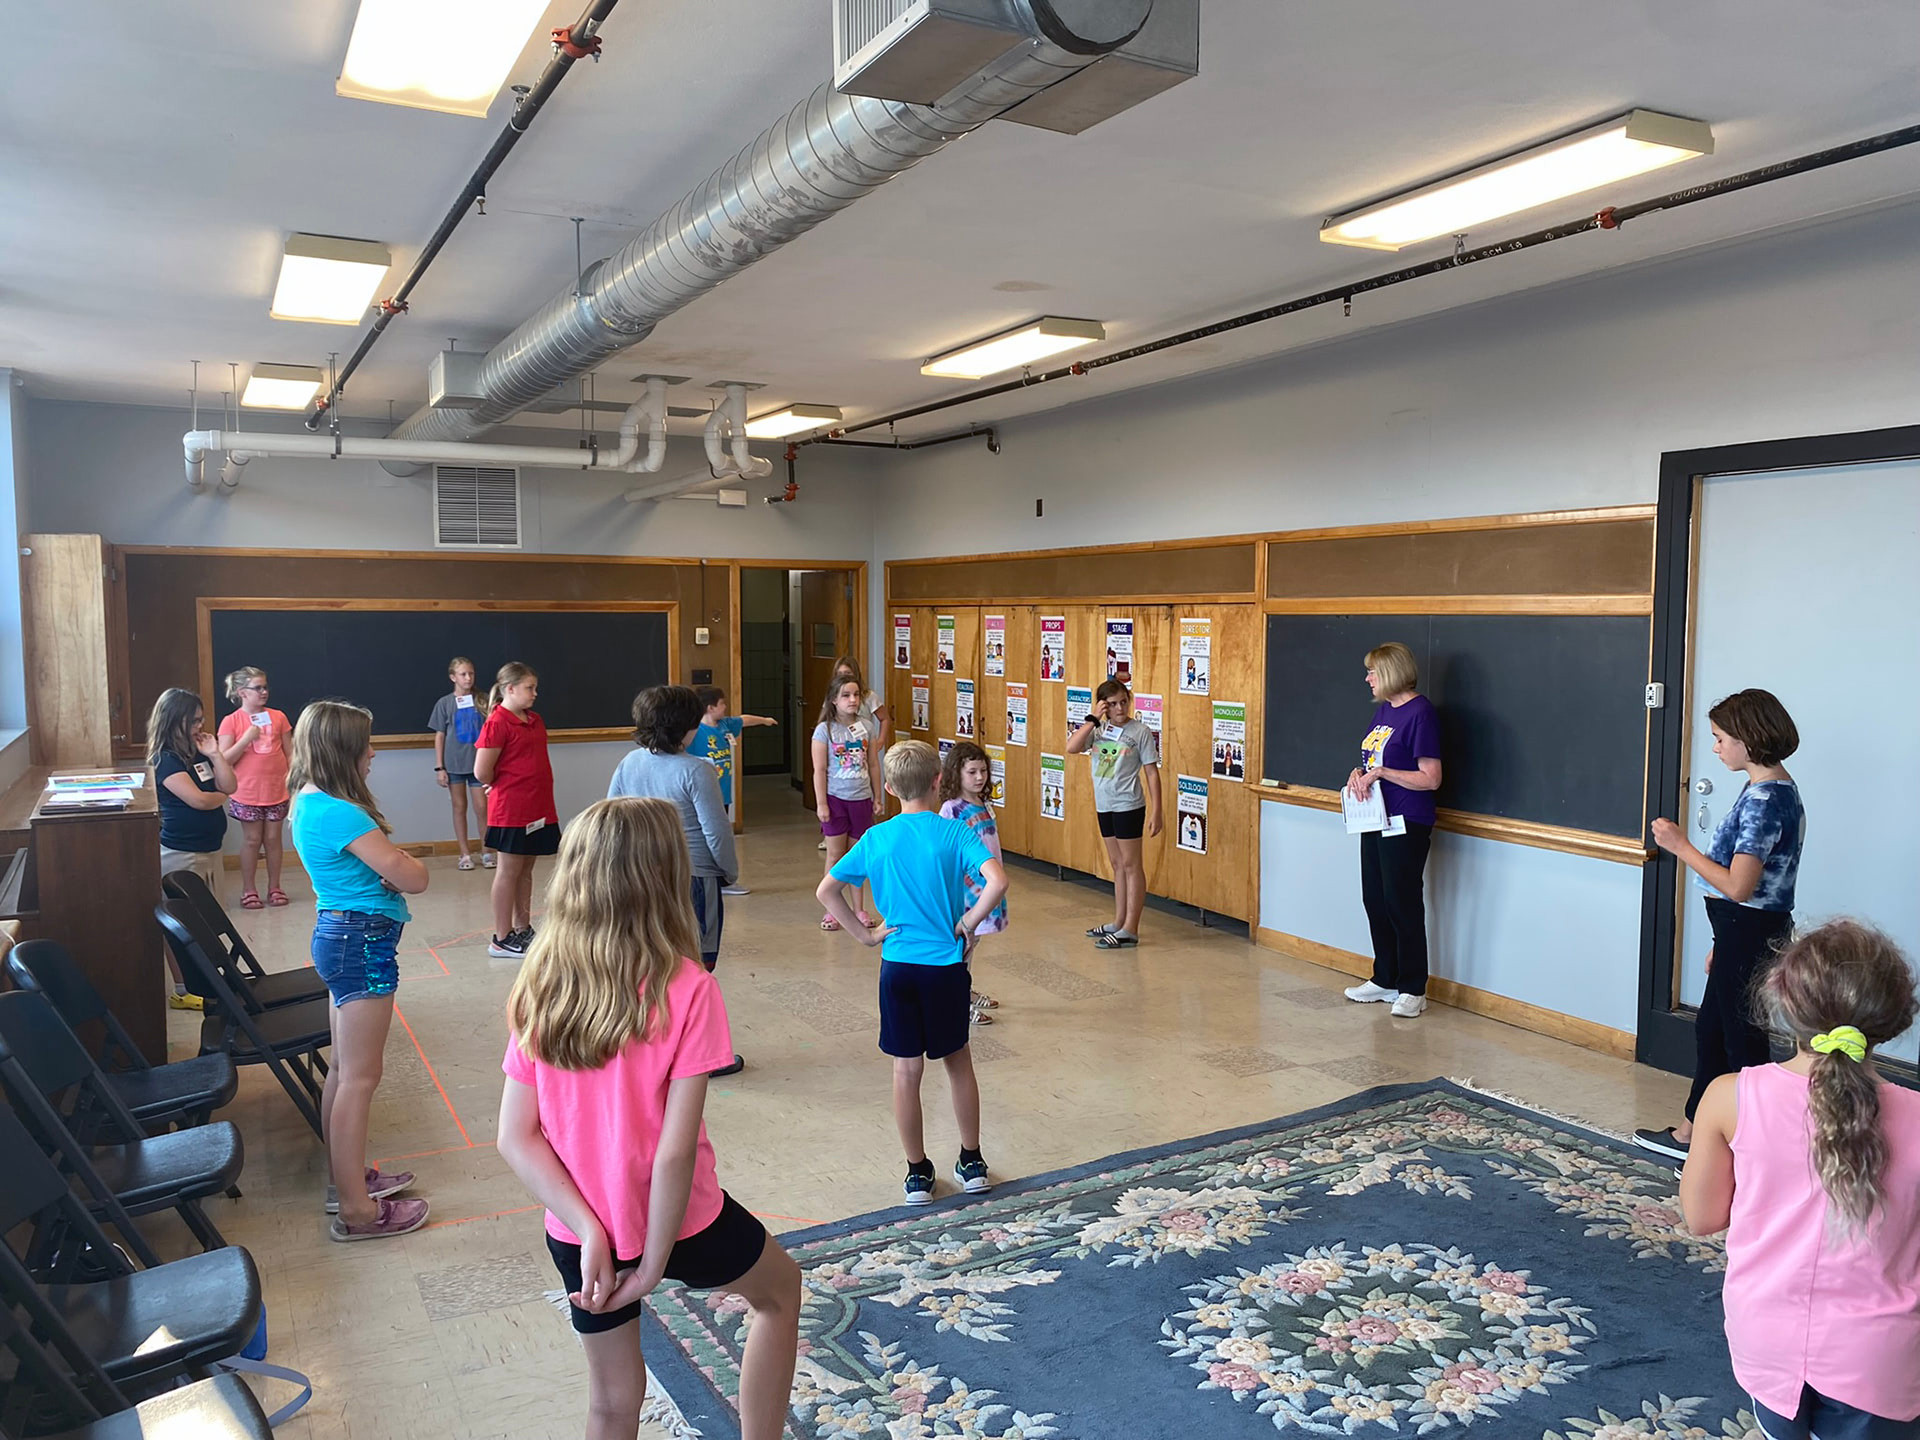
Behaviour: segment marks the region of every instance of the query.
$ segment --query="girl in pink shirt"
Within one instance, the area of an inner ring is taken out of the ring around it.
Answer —
[[[288,742],[293,728],[285,714],[268,706],[269,687],[266,672],[255,667],[240,667],[226,678],[227,699],[239,706],[222,721],[217,736],[222,755],[233,768],[238,783],[227,806],[229,814],[241,824],[240,868],[243,885],[242,907],[255,911],[264,907],[256,887],[257,866],[263,848],[266,856],[269,905],[282,908],[290,902],[281,887],[284,827],[290,803]]]
[[[1688,1226],[1701,1235],[1726,1229],[1725,1325],[1735,1376],[1753,1397],[1760,1427],[1773,1440],[1920,1440],[1920,1094],[1882,1081],[1872,1065],[1872,1050],[1911,1028],[1920,1005],[1909,963],[1885,935],[1856,922],[1840,919],[1802,936],[1785,950],[1759,985],[1756,999],[1773,1027],[1796,1040],[1794,1057],[1781,1065],[1752,1066],[1714,1080],[1701,1101],[1680,1195]]]
[[[689,909],[690,863],[678,808],[659,798],[615,798],[593,804],[567,829],[549,887],[546,923],[532,943],[508,1001],[509,1040],[496,1145],[513,1170],[546,1207],[547,1244],[566,1287],[588,1360],[591,1401],[587,1440],[634,1440],[646,1393],[638,1324],[644,1297],[664,1278],[741,1295],[753,1311],[741,1368],[739,1406],[742,1440],[778,1440],[786,1421],[796,1357],[800,1290],[799,1267],[753,1216],[721,1189],[702,1116],[709,1074],[733,1062],[733,1046],[719,985],[703,966]]]

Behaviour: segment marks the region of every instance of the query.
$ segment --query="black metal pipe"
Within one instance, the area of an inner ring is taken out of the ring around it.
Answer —
[[[1355,296],[1553,242],[1596,229],[1615,229],[1626,221],[1920,142],[1920,124],[1865,138],[1666,194],[1637,204],[1602,209],[1579,220],[1345,284],[1102,356],[846,426],[838,433],[846,435],[903,421],[1091,371],[1316,307],[1350,300]],[[808,440],[800,444],[855,443],[836,438]]]
[[[864,448],[877,448],[889,450],[913,450],[952,443],[982,436],[987,438],[989,452],[998,454],[999,448],[997,433],[993,427],[976,427],[965,431],[914,441],[868,441],[844,439],[834,434],[805,443]]]
[[[600,51],[596,34],[619,0],[591,0],[581,17],[565,31],[556,31],[555,52],[526,94],[520,98],[509,118],[393,294],[381,304],[378,316],[338,373],[329,390],[303,422],[308,431],[317,430],[326,412],[337,402],[348,381],[397,315],[406,311],[408,298],[460,223],[485,196],[487,183],[507,158],[578,58]]]

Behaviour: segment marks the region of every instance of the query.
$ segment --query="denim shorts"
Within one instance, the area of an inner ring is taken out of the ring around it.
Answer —
[[[354,911],[320,910],[317,916],[310,952],[316,972],[326,984],[336,1007],[362,998],[392,996],[398,983],[396,951],[404,923],[390,917]]]
[[[476,777],[473,773],[447,770],[445,776],[448,785],[474,786],[478,784]]]

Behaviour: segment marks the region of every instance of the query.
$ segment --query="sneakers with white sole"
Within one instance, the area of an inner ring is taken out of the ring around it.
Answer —
[[[1368,981],[1359,985],[1345,989],[1344,994],[1349,1000],[1359,1003],[1388,1003],[1396,1001],[1400,998],[1400,992]]]
[[[1396,1017],[1405,1018],[1415,1018],[1421,1015],[1427,1007],[1427,1001],[1424,995],[1401,994],[1391,1003],[1391,1014]]]
[[[723,886],[721,892],[724,896],[733,897],[747,896],[752,893],[750,889],[743,885],[736,884]]]

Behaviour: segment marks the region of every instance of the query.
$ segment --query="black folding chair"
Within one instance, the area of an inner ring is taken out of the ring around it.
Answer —
[[[224,1053],[237,1065],[266,1064],[319,1139],[323,1139],[319,1105],[327,1064],[322,1052],[331,1042],[328,1005],[319,999],[270,1009],[248,1002],[246,995],[236,990],[206,947],[216,944],[194,905],[178,899],[163,901],[154,912],[190,986],[205,997],[208,1012],[202,1022],[201,1054]]]
[[[145,1269],[134,1269],[118,1252],[14,1114],[0,1106],[0,1307],[7,1326],[28,1332],[69,1376],[62,1398],[70,1408],[74,1391],[83,1394],[96,1415],[121,1408],[130,1396],[156,1393],[183,1378],[199,1379],[214,1362],[236,1355],[256,1332],[263,1312],[259,1273],[247,1251],[233,1246]],[[27,1258],[33,1239],[52,1229],[68,1236],[110,1278],[90,1283],[72,1283],[65,1270],[35,1272]],[[69,1409],[66,1424],[85,1422],[88,1413]],[[29,1237],[28,1253],[14,1249],[21,1235]]]
[[[163,877],[163,889],[169,897],[186,901],[201,915],[215,948],[209,953],[237,991],[245,988],[260,1008],[271,1009],[317,999],[324,1002],[328,997],[327,987],[310,966],[275,972],[269,971],[258,960],[211,889],[198,874],[185,869]]]
[[[76,1035],[95,1022],[103,1027],[104,1041],[99,1059],[108,1084],[148,1134],[159,1134],[174,1125],[193,1126],[208,1123],[213,1111],[230,1103],[237,1089],[237,1074],[231,1059],[220,1053],[157,1066],[151,1065],[60,942],[38,939],[21,943],[7,957],[7,970],[18,989],[42,993]]]
[[[107,1084],[104,1076],[44,995],[18,991],[0,995],[0,1079],[20,1116],[37,1133],[43,1148],[87,1190],[95,1215],[119,1229],[145,1265],[158,1265],[158,1259],[131,1218],[173,1209],[208,1251],[227,1244],[199,1202],[233,1187],[244,1165],[240,1132],[228,1121],[149,1137]],[[94,1138],[90,1144],[77,1138],[75,1129]]]

